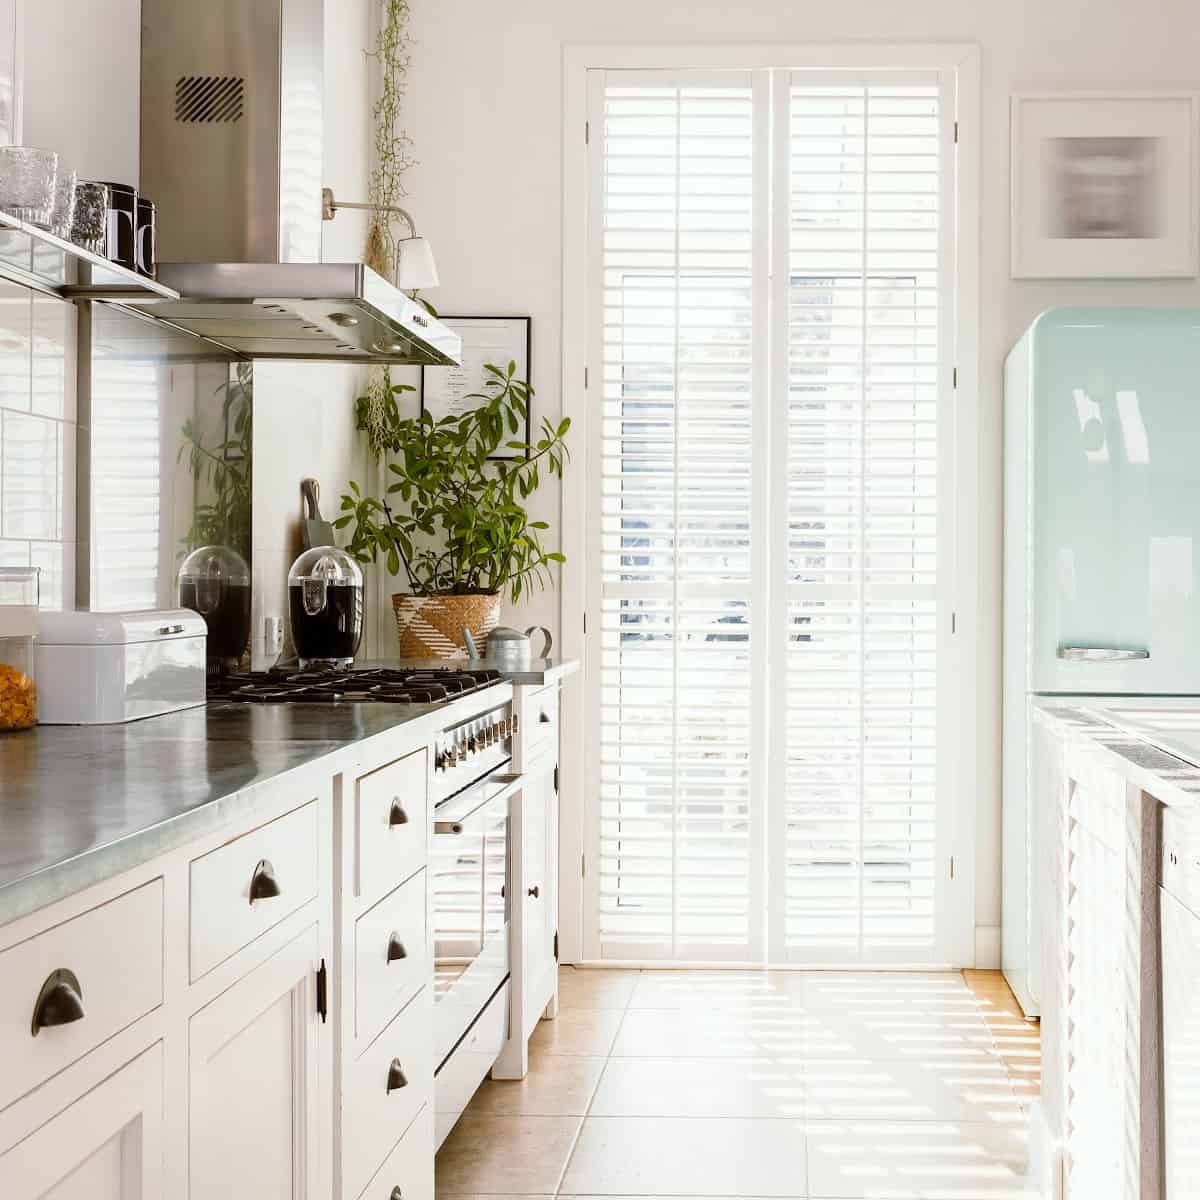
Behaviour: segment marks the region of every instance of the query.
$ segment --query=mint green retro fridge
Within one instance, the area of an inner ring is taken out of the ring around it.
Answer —
[[[1031,864],[1037,861],[1035,780],[1044,775],[1030,751],[1031,706],[1047,697],[1200,695],[1200,597],[1197,593],[1197,566],[1200,561],[1200,309],[1062,308],[1038,316],[1007,357],[1005,373],[1004,626],[1004,768],[1002,965],[1027,1015],[1037,1014],[1040,986],[1037,887]]]

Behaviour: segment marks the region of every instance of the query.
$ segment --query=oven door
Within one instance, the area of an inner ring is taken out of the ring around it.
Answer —
[[[520,776],[495,775],[435,808],[431,856],[435,978],[435,1063],[441,1065],[509,974],[509,809],[511,796],[520,789]]]

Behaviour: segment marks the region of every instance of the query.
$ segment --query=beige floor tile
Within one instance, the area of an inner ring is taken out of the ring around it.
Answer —
[[[732,1011],[748,1008],[759,1010],[798,1008],[802,1003],[804,977],[801,973],[761,971],[685,971],[647,970],[642,973],[630,1001],[630,1009],[701,1009]]]
[[[584,1009],[561,1009],[556,1019],[539,1022],[530,1040],[531,1053],[583,1055],[588,1056],[604,1056],[609,1053],[624,1013],[618,1010]]]
[[[627,1010],[612,1051],[613,1057],[662,1057],[743,1058],[768,1057],[783,1061],[795,1060],[803,1054],[807,1036],[807,1016],[801,1007],[765,1012],[750,1010],[729,1012],[697,1009],[666,1010],[636,1009]]]
[[[802,1077],[809,1118],[905,1121],[951,1120],[994,1121],[1003,1125],[1020,1125],[1026,1118],[1003,1063],[993,1058],[966,1064],[953,1061],[920,1062],[842,1058],[825,1061],[806,1058]]]
[[[435,1166],[436,1189],[439,1196],[536,1194],[547,1195],[556,1191],[581,1123],[580,1117],[477,1115],[468,1112],[461,1117],[437,1155]]]
[[[1012,1200],[1026,1195],[1024,1132],[989,1122],[948,1122],[902,1123],[875,1121],[810,1121],[807,1126],[808,1187],[810,1196],[838,1200],[853,1197],[921,1197],[933,1200]]]
[[[590,1111],[590,1116],[629,1117],[667,1116],[672,1117],[796,1118],[805,1115],[801,1065],[787,1066],[762,1059],[658,1058],[610,1058]]]
[[[639,979],[640,972],[602,969],[581,969],[570,967],[561,967],[559,973],[559,1008],[609,1009],[625,1009]]]
[[[806,1195],[805,1177],[804,1126],[802,1121],[653,1118],[587,1118],[563,1180],[563,1194],[623,1196],[715,1196],[798,1197]]]
[[[523,1080],[485,1080],[470,1102],[468,1112],[478,1114],[504,1114],[566,1116],[585,1114],[605,1066],[605,1058],[535,1052],[530,1059],[529,1072]]]

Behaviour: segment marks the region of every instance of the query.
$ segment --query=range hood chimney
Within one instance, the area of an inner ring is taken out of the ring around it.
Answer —
[[[124,302],[248,358],[319,360],[358,363],[452,365],[460,362],[460,338],[392,283],[361,263],[321,263],[324,0],[142,0],[141,190],[157,203],[159,281],[180,292],[182,299]]]

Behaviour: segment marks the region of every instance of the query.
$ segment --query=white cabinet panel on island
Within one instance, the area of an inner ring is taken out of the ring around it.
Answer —
[[[161,1045],[156,1044],[51,1119],[15,1146],[0,1154],[0,1177],[7,1200],[163,1200],[163,1069]]]
[[[320,958],[320,941],[316,924],[291,940],[273,956],[193,1016],[189,1028],[189,1174],[192,1199],[245,1197],[257,1200],[299,1200],[320,1195],[320,1159],[326,1139],[322,1135],[326,1100],[319,1087],[318,1054],[320,1027],[315,987]]]

